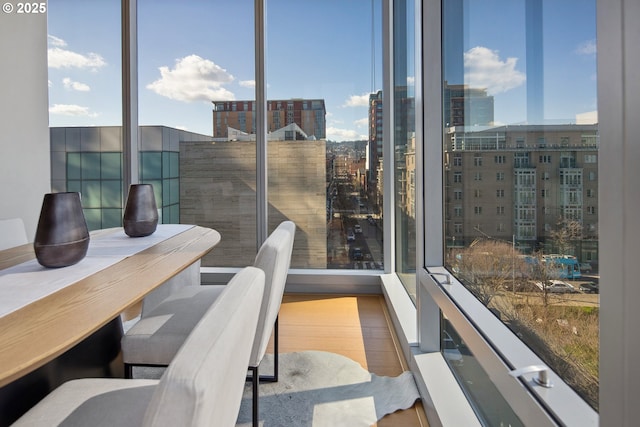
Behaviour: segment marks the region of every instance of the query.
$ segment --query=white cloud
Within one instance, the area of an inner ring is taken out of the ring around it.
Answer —
[[[576,114],[576,124],[597,124],[598,122],[598,114],[597,110],[593,110],[595,111],[592,111]]]
[[[171,69],[165,66],[159,68],[161,77],[145,87],[160,95],[175,100],[188,102],[200,100],[206,101],[219,100],[235,100],[234,94],[222,86],[233,81],[234,77],[225,70],[213,62],[202,58],[196,55],[190,55],[176,60],[175,68]]]
[[[366,117],[355,121],[354,123],[358,126],[360,127],[365,126],[363,127],[368,127],[369,123],[369,121],[368,117]]]
[[[505,59],[504,61],[499,58],[498,52],[481,46],[477,46],[464,53],[465,81],[471,88],[485,88],[489,94],[495,94],[508,91],[523,84],[526,79],[525,74],[515,69],[516,64],[518,59],[513,57]]]
[[[357,131],[348,129],[341,129],[332,127],[328,127],[326,130],[327,139],[333,141],[345,141],[360,140],[364,140],[368,139],[368,136],[359,134]]]
[[[81,54],[64,48],[68,45],[65,41],[57,37],[48,34],[48,41],[49,45],[48,54],[48,67],[57,69],[64,68],[86,68],[96,70],[107,65],[107,63],[101,55],[91,52],[87,54]]]
[[[87,68],[95,70],[106,65],[106,63],[100,54],[93,53],[89,53],[85,55],[74,52],[56,47],[48,49],[48,65],[52,68]]]
[[[242,81],[239,81],[239,85],[243,87],[252,88],[256,87],[255,86],[255,80],[246,80]]]
[[[50,46],[63,47],[67,45],[67,44],[64,40],[59,38],[52,35],[48,35],[48,43]]]
[[[85,92],[90,91],[90,87],[86,84],[74,81],[73,82],[69,77],[63,79],[63,84],[65,88],[65,89],[78,91]]]
[[[90,112],[89,108],[77,105],[61,104],[55,104],[49,108],[49,112],[52,114],[71,116],[97,117],[99,115],[96,113]]]
[[[343,106],[346,107],[355,107],[368,106],[369,102],[369,98],[370,94],[368,93],[364,93],[366,94],[358,95],[353,95],[347,100]]]
[[[49,46],[48,53],[48,67],[57,69],[64,68],[84,68],[96,70],[107,65],[107,63],[101,55],[91,52],[87,54],[82,54],[66,49],[67,44],[64,40],[48,34],[48,42]]]
[[[595,55],[597,52],[597,48],[596,41],[593,39],[584,42],[579,45],[576,49],[576,53],[583,55]]]

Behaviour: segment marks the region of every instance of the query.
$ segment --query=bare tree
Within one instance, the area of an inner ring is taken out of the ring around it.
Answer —
[[[546,308],[549,302],[549,287],[554,279],[560,279],[560,271],[555,263],[546,261],[542,252],[536,252],[533,256],[530,270],[531,274],[531,280],[532,280],[540,284],[542,292],[543,304]]]
[[[575,249],[575,242],[582,239],[583,229],[582,223],[579,221],[567,218],[560,217],[556,225],[556,230],[551,231],[549,235],[554,248],[555,247],[559,254],[572,254]]]
[[[513,286],[515,278],[520,278],[526,269],[525,263],[510,243],[491,239],[477,239],[469,247],[458,252],[456,256],[455,267],[459,276],[465,285],[484,305],[488,306],[495,295]]]

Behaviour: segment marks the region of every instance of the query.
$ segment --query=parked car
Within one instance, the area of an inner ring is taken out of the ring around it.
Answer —
[[[347,242],[351,242],[355,241],[356,238],[354,233],[352,229],[349,229],[347,233]]]
[[[517,281],[514,283],[505,283],[504,288],[509,291],[524,292],[538,292],[542,290],[537,284],[527,281]]]
[[[554,293],[573,293],[577,292],[573,285],[569,283],[559,280],[550,280],[548,284],[544,288],[547,292]],[[536,286],[543,291],[543,286],[542,282],[536,282]]]
[[[354,232],[357,234],[362,233],[362,229],[360,225],[358,224],[357,223],[354,227]]]
[[[599,284],[592,282],[586,282],[579,285],[579,290],[585,293],[589,293],[598,294],[599,292]]]
[[[450,362],[454,364],[459,366],[463,364],[463,358],[458,346],[450,336],[447,331],[443,331],[443,340],[442,349],[444,357]]]
[[[354,260],[363,260],[364,258],[364,256],[361,248],[357,247],[353,247],[351,253],[351,258]]]

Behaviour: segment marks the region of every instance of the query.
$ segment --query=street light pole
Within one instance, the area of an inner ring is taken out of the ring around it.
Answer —
[[[515,234],[513,234],[512,237],[512,293],[515,293]]]

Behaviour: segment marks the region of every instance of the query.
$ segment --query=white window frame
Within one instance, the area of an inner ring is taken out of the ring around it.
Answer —
[[[423,114],[424,126],[424,153],[417,167],[424,171],[424,182],[418,183],[417,192],[423,194],[424,229],[416,233],[419,237],[418,247],[424,246],[424,258],[418,260],[417,280],[418,344],[421,351],[427,353],[439,352],[440,322],[440,311],[448,319],[507,401],[525,425],[555,425],[560,420],[568,425],[597,425],[599,415],[552,371],[548,372],[555,385],[553,388],[543,388],[532,381],[532,375],[515,378],[510,375],[510,371],[532,365],[542,365],[542,360],[534,353],[479,301],[449,272],[444,267],[444,226],[441,204],[432,202],[444,198],[442,150],[443,132],[440,108],[426,109]],[[440,65],[442,61],[441,39],[442,23],[440,19],[442,11],[442,0],[425,0],[423,4],[422,27],[423,55],[422,59],[423,105],[442,105],[441,87],[442,83]]]

